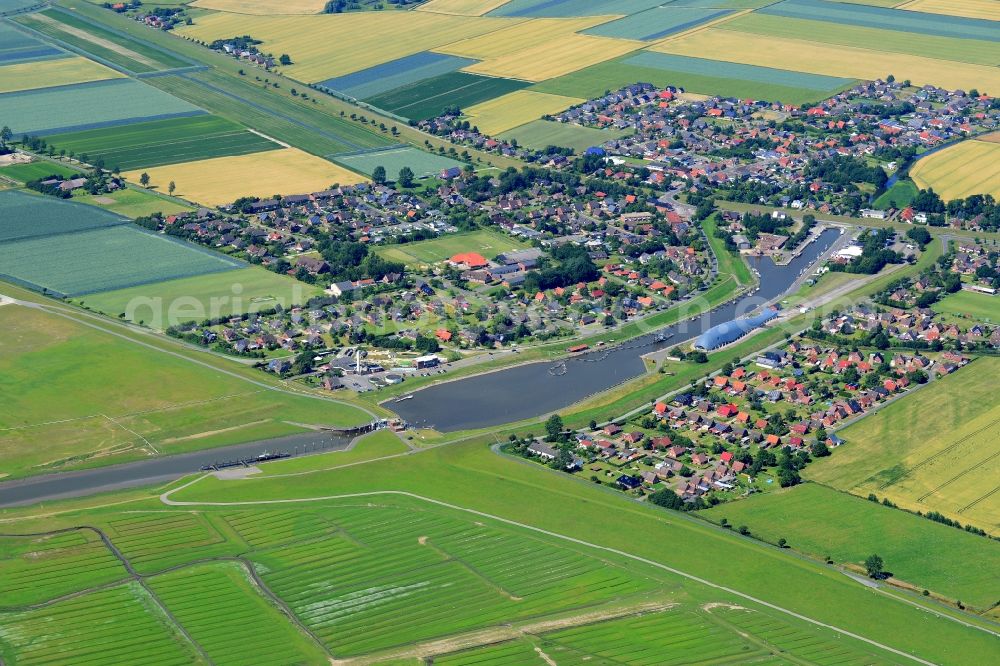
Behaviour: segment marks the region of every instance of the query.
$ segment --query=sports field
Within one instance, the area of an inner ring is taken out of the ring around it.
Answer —
[[[344,404],[276,392],[211,367],[190,362],[186,357],[162,352],[156,339],[144,336],[153,346],[143,346],[86,324],[64,317],[17,305],[0,306],[0,327],[5,332],[0,357],[0,396],[6,408],[0,414],[0,474],[16,477],[44,472],[118,463],[146,457],[153,451],[168,454],[271,438],[306,431],[300,424],[354,425],[367,422],[370,416]],[[249,378],[265,379],[248,371]],[[229,365],[228,370],[240,371],[239,366]]]
[[[585,31],[586,34],[618,38],[644,40],[654,40],[691,29],[729,14],[732,10],[711,8],[685,7],[666,6],[657,7],[591,28]]]
[[[114,126],[137,121],[204,113],[195,106],[136,80],[121,78],[66,86],[0,94],[0,115],[16,134],[51,134],[77,129]]]
[[[32,162],[15,164],[0,167],[0,176],[16,180],[25,183],[53,175],[68,176],[80,173],[80,169],[74,168],[65,164],[52,162],[45,160],[37,160]]]
[[[1000,42],[969,38],[965,39],[919,34],[887,29],[848,25],[817,20],[801,19],[757,13],[750,13],[725,22],[723,29],[784,38],[800,39],[804,36],[812,41],[880,51],[914,55],[944,60],[993,66],[1000,61]]]
[[[153,47],[147,43],[90,22],[73,14],[55,9],[47,9],[40,12],[19,15],[15,20],[25,26],[82,51],[98,60],[106,61],[135,73],[143,73],[191,65],[190,63],[174,55]]]
[[[213,206],[227,204],[243,196],[269,197],[275,194],[305,194],[326,189],[334,184],[353,184],[366,180],[362,176],[323,159],[294,148],[276,150],[232,157],[221,157],[126,172],[123,176],[134,183],[138,183],[142,173],[148,173],[151,186],[165,192],[169,183],[174,182],[176,186],[175,196],[194,202]]]
[[[424,51],[365,69],[354,73],[320,82],[320,85],[358,99],[363,99],[376,96],[406,85],[415,84],[462,68],[475,62],[471,59]]]
[[[164,236],[145,232],[131,225],[120,225],[107,228],[86,230],[73,233],[11,241],[0,244],[0,265],[5,273],[38,287],[66,295],[77,295],[194,275],[230,270],[244,265],[220,254]]]
[[[558,77],[625,54],[640,48],[643,42],[578,34],[570,34],[551,42],[528,47],[513,53],[490,58],[466,68],[467,72],[526,80],[536,82]]]
[[[0,66],[0,94],[22,90],[26,90],[117,78],[121,78],[123,75],[109,68],[82,57],[70,57]]]
[[[48,143],[57,148],[75,152],[77,156],[86,155],[89,162],[103,160],[106,168],[116,167],[125,170],[231,155],[240,155],[276,149],[278,144],[226,119],[210,115],[201,115],[137,123],[119,127],[98,129],[55,135],[47,138]]]
[[[935,510],[963,523],[970,523],[996,534],[1000,523],[1000,494],[997,483],[1000,454],[1000,404],[995,399],[995,378],[1000,370],[1000,358],[985,357],[956,372],[862,420],[838,433],[847,442],[832,456],[805,469],[805,476],[822,483],[863,496],[873,492],[911,510]]]
[[[317,82],[341,76],[456,41],[495,30],[507,24],[507,20],[482,17],[466,17],[424,12],[381,11],[377,12],[352,12],[334,15],[304,16],[259,16],[219,13],[199,17],[193,26],[184,26],[177,29],[180,34],[205,41],[245,34],[263,40],[265,49],[278,54],[288,53],[295,64],[281,68],[283,73],[304,82]]]
[[[652,50],[671,54],[719,60],[781,69],[791,66],[804,72],[829,76],[862,79],[885,78],[890,72],[898,79],[908,79],[919,85],[930,83],[953,89],[1000,89],[1000,71],[996,67],[939,60],[921,56],[879,51],[874,48],[863,48],[824,44],[805,35],[798,38],[786,38],[758,35],[718,27],[694,32],[661,42],[653,46]]]
[[[118,225],[127,224],[125,218],[105,212],[93,207],[26,192],[11,190],[0,192],[0,245],[12,241],[80,231]],[[56,172],[48,163],[38,162],[24,166],[46,165],[37,173],[28,174],[32,179]],[[0,175],[6,171],[0,168]]]
[[[459,253],[476,252],[489,259],[505,252],[524,249],[530,246],[496,231],[481,230],[473,232],[447,235],[438,238],[399,245],[376,246],[376,253],[389,260],[402,262],[407,265],[428,264],[441,262]]]
[[[895,6],[901,9],[954,16],[962,16],[971,18],[998,21],[998,12],[995,0],[912,0]]]
[[[762,67],[646,51],[593,66],[575,73],[538,84],[531,89],[536,91],[586,98],[599,96],[609,89],[614,89],[639,81],[646,81],[661,86],[673,85],[694,93],[753,99],[763,99],[792,104],[821,100],[853,83],[854,79],[821,76],[768,67]]]
[[[81,194],[74,195],[73,199],[78,202],[92,205],[129,218],[135,218],[160,213],[168,215],[193,211],[192,207],[178,201],[156,193],[145,190],[125,187],[114,192],[99,195]]]
[[[436,117],[446,108],[456,106],[463,109],[469,106],[496,98],[500,96],[527,87],[529,83],[510,79],[482,76],[456,71],[395,89],[368,99],[367,102],[378,108],[406,117],[418,120]]]
[[[490,101],[469,107],[464,111],[470,122],[487,135],[495,135],[538,119],[543,115],[557,113],[586,100],[578,98],[567,97],[525,90],[519,90]]]
[[[448,157],[427,152],[410,146],[339,156],[335,159],[354,171],[370,176],[376,167],[381,166],[385,169],[387,176],[390,180],[395,180],[400,170],[404,167],[409,167],[418,178],[426,176],[438,175],[442,170],[457,167],[462,167],[463,163]]]
[[[291,15],[300,14],[317,14],[321,12],[328,0],[195,0],[189,6],[241,14],[274,15],[287,14]]]
[[[910,176],[921,189],[933,188],[945,201],[967,197],[973,194],[990,194],[994,197],[1000,197],[1000,142],[972,140],[962,142],[954,146],[944,149],[916,162],[910,170]]]
[[[148,326],[162,330],[173,323],[200,321],[281,307],[285,309],[302,304],[322,293],[322,288],[255,266],[245,268],[158,282],[117,290],[94,293],[75,299],[76,302],[114,317],[125,315],[125,319],[137,322],[141,320]]]
[[[939,301],[933,304],[932,309],[936,312],[947,315],[958,316],[965,318],[967,323],[978,322],[1000,323],[1000,296],[963,290],[956,293],[947,295]]]
[[[35,38],[24,33],[5,23],[0,23],[0,64],[23,62],[65,56],[65,53]]]
[[[1000,556],[998,545],[981,537],[814,483],[808,483],[781,491],[759,494],[746,499],[717,506],[699,513],[717,523],[724,517],[733,526],[747,525],[753,534],[772,543],[784,537],[791,548],[821,558],[828,556],[836,562],[862,567],[866,557],[877,552],[897,579],[979,608],[987,608],[1000,598],[1000,580],[991,574]]]
[[[542,120],[535,120],[503,133],[499,137],[507,140],[516,139],[520,145],[535,149],[543,149],[550,145],[573,148],[577,153],[582,153],[589,147],[598,146],[607,141],[624,136],[632,132],[621,130],[603,130],[585,127],[573,124]]]
[[[507,0],[430,0],[430,1],[420,5],[417,10],[449,14],[472,16],[480,16],[504,4]]]

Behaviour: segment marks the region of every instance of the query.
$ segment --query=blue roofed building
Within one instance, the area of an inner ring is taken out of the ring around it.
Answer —
[[[767,307],[760,314],[733,320],[711,328],[698,337],[694,344],[695,349],[706,351],[713,350],[736,341],[778,316],[778,311],[772,307]]]

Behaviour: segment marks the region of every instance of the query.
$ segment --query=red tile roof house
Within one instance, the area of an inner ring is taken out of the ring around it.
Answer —
[[[635,444],[641,441],[644,437],[644,433],[640,431],[635,431],[627,434],[621,439],[630,444]]]
[[[621,432],[621,427],[616,424],[612,423],[604,427],[603,430],[604,434],[608,436],[613,436],[619,432]]]

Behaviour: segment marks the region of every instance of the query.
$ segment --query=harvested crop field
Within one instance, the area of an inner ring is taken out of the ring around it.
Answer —
[[[642,47],[643,42],[578,34],[570,34],[552,42],[529,47],[516,52],[488,59],[466,68],[467,72],[519,79],[537,82],[557,77],[628,53]]]
[[[613,16],[566,19],[554,19],[506,20],[500,29],[478,36],[448,44],[437,49],[439,52],[481,60],[517,53],[525,49],[553,43],[587,28],[597,25],[614,18]]]
[[[98,60],[109,62],[134,73],[143,73],[185,66],[192,64],[175,55],[150,46],[125,34],[97,25],[74,14],[56,9],[47,9],[39,12],[17,16],[16,21],[53,39],[80,50]]]
[[[423,11],[466,16],[480,16],[504,4],[509,0],[432,0],[421,5],[416,9]]]
[[[780,69],[792,66],[801,71],[822,75],[858,79],[877,79],[892,74],[898,79],[908,79],[919,85],[930,83],[950,89],[1000,89],[1000,68],[954,62],[907,54],[891,53],[863,48],[824,44],[804,38],[799,39],[771,37],[724,29],[720,27],[701,30],[658,43],[651,50],[677,55],[720,60]]]
[[[577,98],[541,93],[528,90],[519,90],[487,102],[467,108],[465,114],[471,123],[488,135],[496,135],[529,122],[540,119],[543,115],[557,113],[586,100]]]
[[[178,28],[179,34],[206,41],[230,37],[235,34],[250,34],[263,41],[266,50],[276,53],[288,53],[295,64],[281,68],[282,72],[300,81],[317,82],[348,74],[463,39],[492,31],[507,24],[506,20],[481,17],[464,17],[425,12],[380,11],[311,16],[255,16],[221,13],[199,17],[194,25]]]
[[[969,140],[945,149],[918,161],[910,170],[910,176],[921,189],[932,188],[946,201],[959,198],[964,198],[974,194],[990,194],[996,198],[1000,197],[1000,144],[992,141]]]
[[[471,59],[424,51],[343,76],[330,79],[317,84],[358,99],[369,98],[401,87],[417,83],[458,70],[476,62]]]
[[[442,170],[457,167],[462,167],[463,163],[448,157],[427,152],[411,146],[407,146],[347,155],[337,156],[336,160],[354,171],[371,176],[374,169],[378,166],[384,167],[389,180],[395,180],[400,170],[404,167],[409,167],[418,178],[426,176],[438,175]]]
[[[1000,459],[1000,406],[995,399],[995,378],[1000,370],[1000,358],[985,357],[866,418],[838,433],[846,441],[832,457],[809,466],[804,474],[811,479],[862,496],[872,493],[912,510],[937,511],[964,524],[970,523],[996,534],[1000,523],[1000,493],[997,489]]]
[[[123,176],[132,182],[139,182],[142,173],[149,173],[151,186],[165,192],[169,183],[174,182],[176,186],[175,196],[206,205],[223,205],[245,196],[269,197],[275,194],[303,194],[324,190],[334,184],[352,184],[364,181],[364,177],[337,165],[294,148],[283,149],[231,157],[221,157],[156,167],[144,170],[126,172]]]
[[[51,236],[29,238],[0,244],[0,264],[6,274],[38,288],[70,296],[123,288],[129,286],[234,269],[246,265],[224,256],[166,236],[149,233],[131,225],[120,225]]]
[[[398,88],[366,100],[371,105],[411,119],[418,120],[436,117],[442,113],[445,108],[456,106],[463,109],[476,104],[487,101],[528,86],[527,82],[501,78],[481,76],[458,71],[446,74],[423,81]]]
[[[110,79],[120,78],[124,75],[109,68],[82,57],[71,57],[13,64],[8,64],[0,67],[0,94],[17,91],[43,88]]]
[[[632,132],[620,130],[606,130],[584,127],[580,125],[542,120],[535,120],[503,133],[499,137],[507,140],[516,139],[520,145],[540,150],[552,145],[573,148],[578,154],[593,146],[598,146],[607,141],[625,136]]]
[[[912,0],[895,6],[896,8],[911,11],[915,11],[997,21],[1000,13],[996,0]]]
[[[282,15],[319,14],[327,4],[327,0],[195,0],[189,6],[239,14],[268,15]]]
[[[39,237],[43,237],[105,227],[127,224],[129,222],[121,217],[89,206],[60,200],[49,197],[11,190],[0,192],[0,243]],[[46,168],[44,176],[53,171]],[[0,168],[0,175],[5,172]]]
[[[241,155],[276,149],[278,144],[226,119],[207,114],[203,115],[137,123],[119,127],[98,129],[55,135],[47,138],[48,143],[56,148],[74,152],[78,155],[86,155],[91,163],[98,159],[103,160],[106,167],[127,170],[229,155]]]
[[[195,106],[136,80],[123,78],[51,88],[0,94],[0,115],[16,134],[47,135],[77,129],[106,127],[144,120],[200,114],[204,112]]]
[[[688,30],[730,14],[732,10],[709,8],[685,7],[675,7],[666,5],[641,12],[588,29],[584,32],[591,35],[648,41],[661,38]]]
[[[279,305],[285,309],[306,303],[309,299],[322,293],[322,288],[255,266],[222,272],[164,281],[87,295],[77,300],[81,304],[114,317],[124,314],[132,321],[144,320],[145,324],[157,328],[157,316],[161,319],[174,303],[185,302],[193,306],[182,311],[175,308],[181,321],[212,319],[251,312],[271,309]],[[153,303],[162,303],[162,308],[154,310]],[[130,311],[129,303],[138,306]]]

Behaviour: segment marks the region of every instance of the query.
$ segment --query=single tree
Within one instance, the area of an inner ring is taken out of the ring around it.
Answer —
[[[150,177],[148,173],[144,172],[140,176],[139,183],[144,187],[148,186],[150,182]]]
[[[386,182],[386,171],[383,166],[379,165],[374,168],[372,174],[372,179],[376,184],[381,185]]]
[[[414,172],[407,166],[405,166],[400,169],[398,176],[398,183],[401,187],[408,188],[413,187],[414,183]]]
[[[554,414],[546,420],[545,427],[548,441],[558,441],[562,438],[564,426],[563,420],[561,418],[558,414]]]
[[[281,65],[287,66],[292,64],[292,60],[288,54],[280,54],[279,61]]]
[[[172,195],[176,189],[176,185],[174,181],[170,181],[168,185],[168,193]]]
[[[0,130],[0,146],[6,147],[7,143],[11,141],[13,137],[12,131],[10,127],[5,124]]]
[[[876,579],[882,578],[884,574],[884,561],[878,554],[872,554],[865,559],[864,566],[869,577]]]

